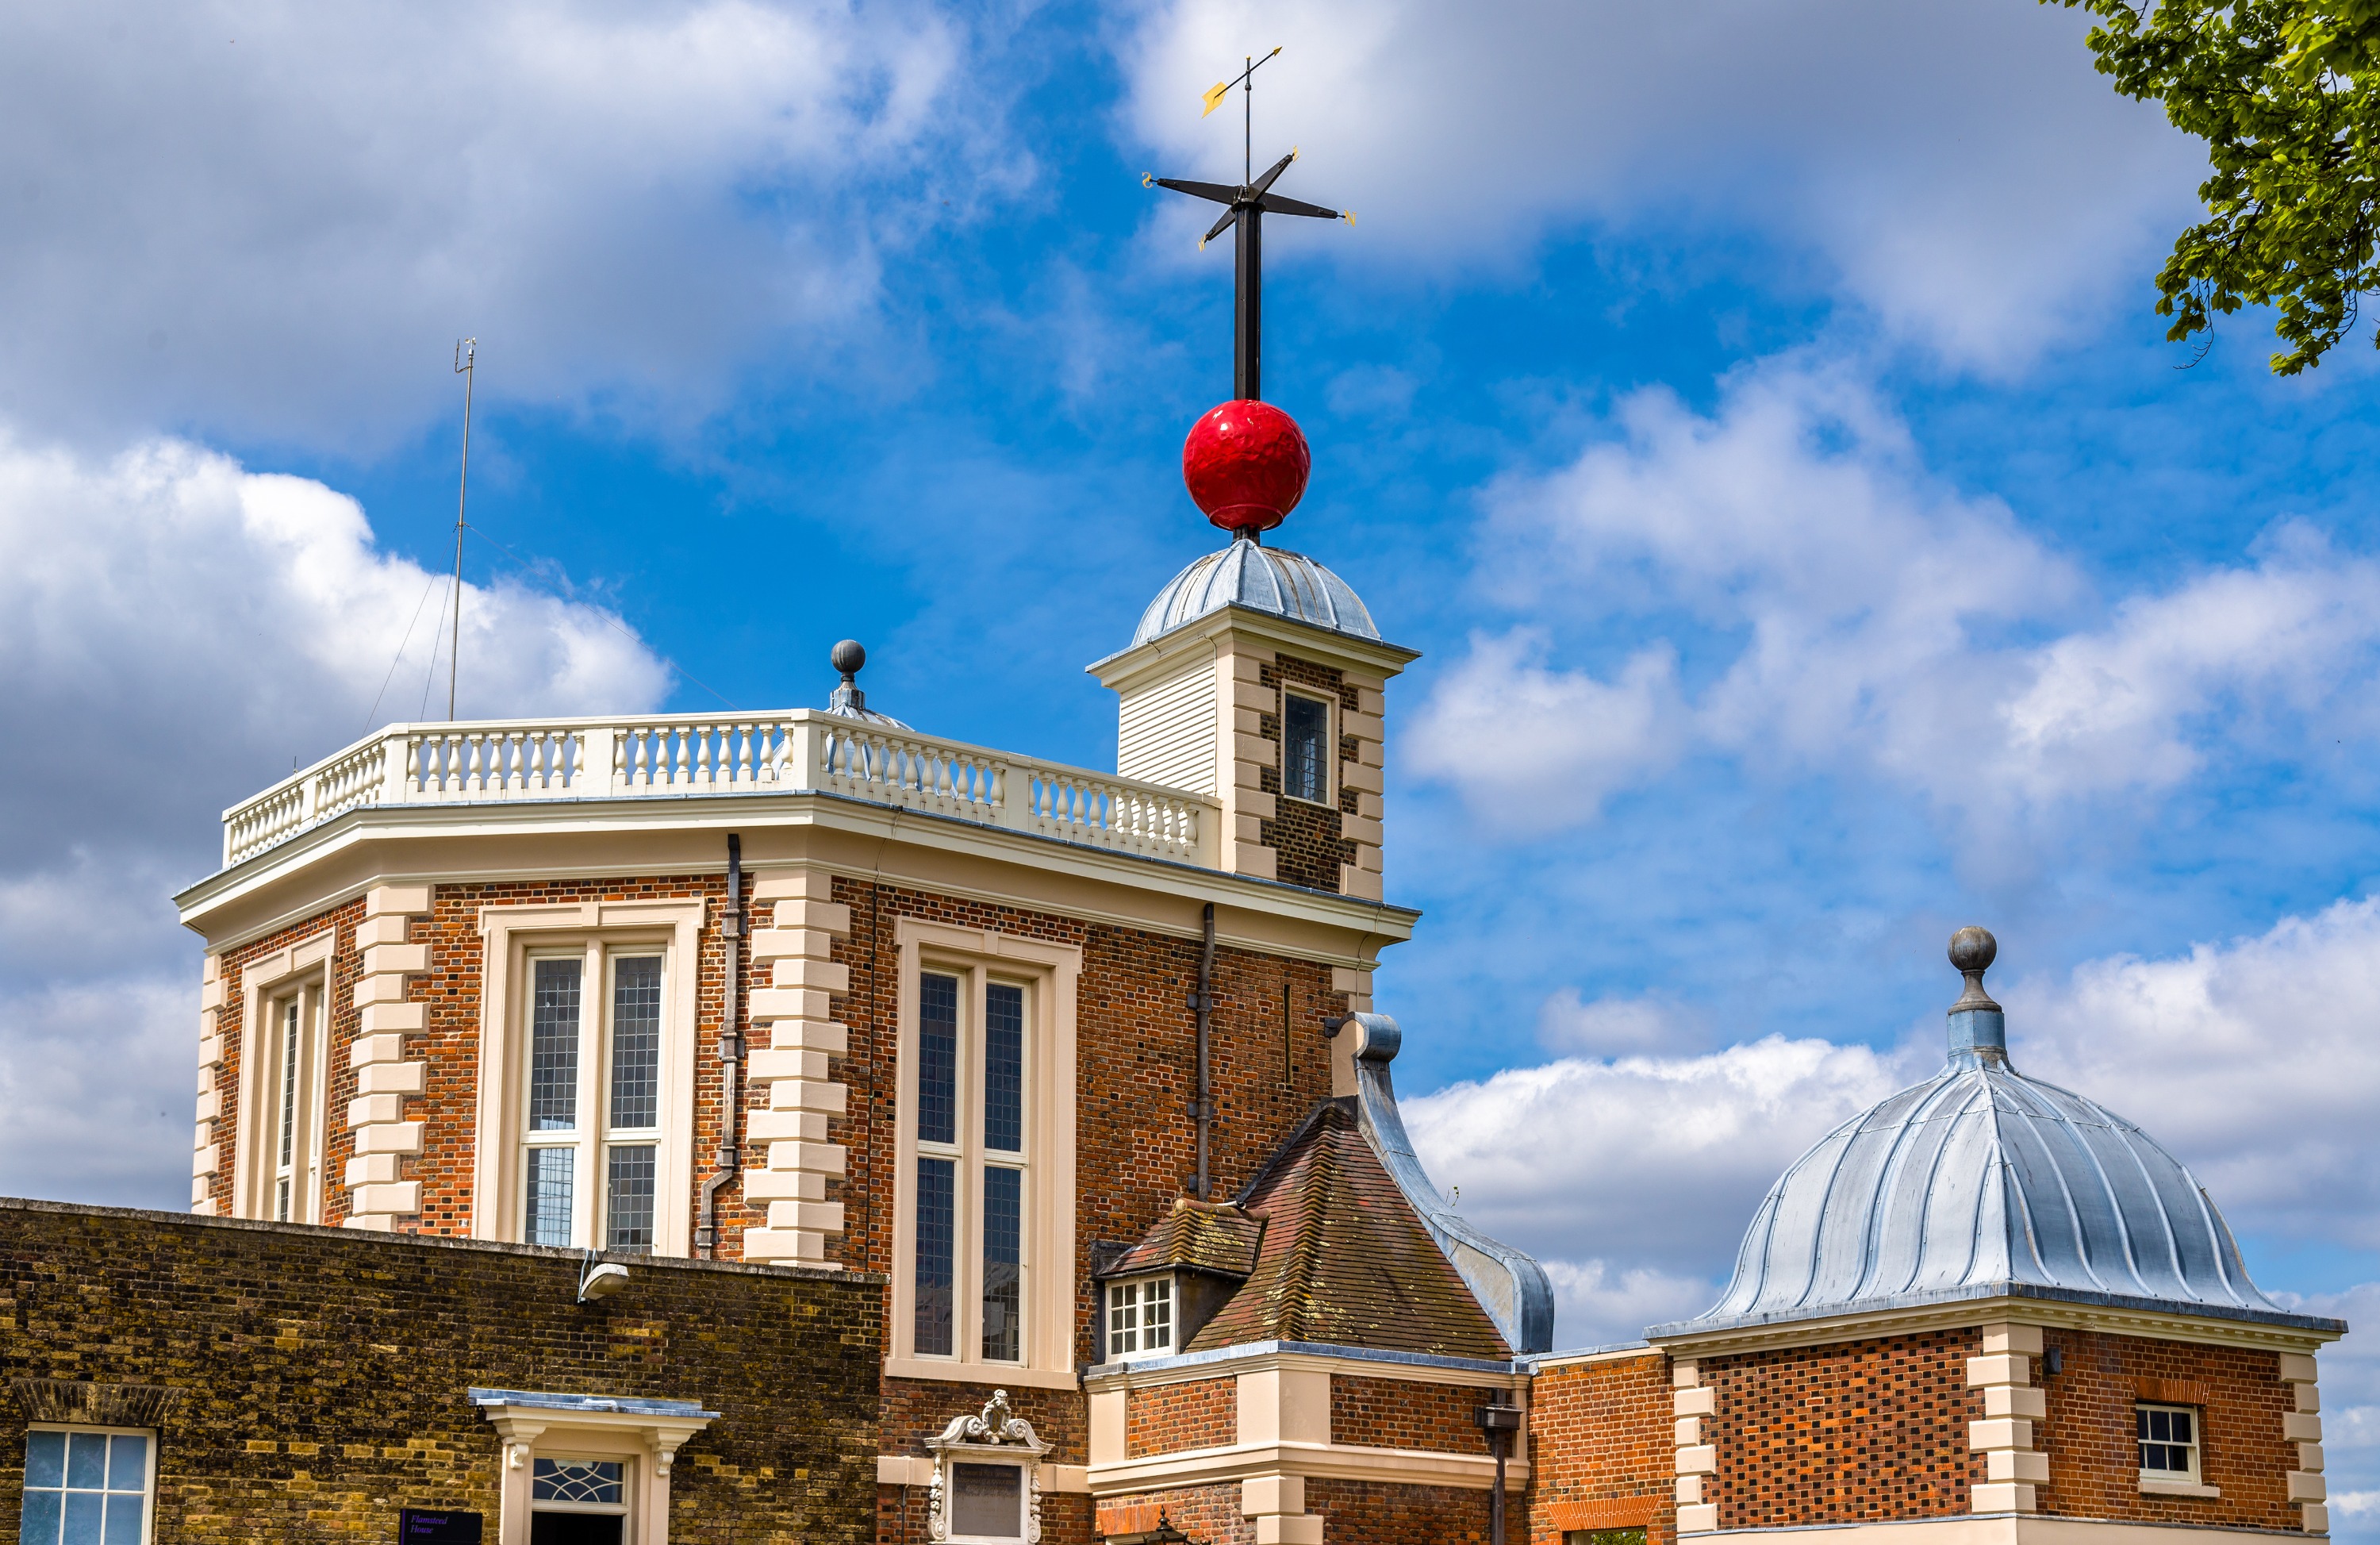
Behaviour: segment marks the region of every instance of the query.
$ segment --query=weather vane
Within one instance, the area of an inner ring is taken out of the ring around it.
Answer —
[[[1252,175],[1252,79],[1255,70],[1281,53],[1278,46],[1261,58],[1250,55],[1240,77],[1219,83],[1205,93],[1205,116],[1211,114],[1236,86],[1244,95],[1244,181],[1239,187],[1144,176],[1144,186],[1160,187],[1228,206],[1225,212],[1201,240],[1200,246],[1235,226],[1234,398],[1240,400],[1260,400],[1261,287],[1261,219],[1266,213],[1354,222],[1354,214],[1304,202],[1269,191],[1274,182],[1299,154],[1294,148],[1259,177]]]

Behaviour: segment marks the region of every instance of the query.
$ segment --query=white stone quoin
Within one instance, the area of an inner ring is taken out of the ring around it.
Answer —
[[[824,870],[801,869],[755,875],[752,903],[771,907],[771,924],[751,933],[753,984],[747,999],[750,1026],[749,1077],[768,1092],[766,1103],[750,1109],[746,1119],[746,1147],[767,1160],[744,1171],[744,1196],[768,1204],[769,1224],[744,1234],[743,1255],[749,1259],[829,1265],[828,1241],[844,1230],[844,1205],[827,1199],[828,1182],[845,1174],[846,1149],[830,1139],[830,1123],[846,1114],[848,1087],[833,1076],[833,1064],[848,1053],[848,1028],[832,1016],[832,1000],[849,991],[849,967],[831,959],[833,943],[850,934],[850,909],[831,900],[832,880]]]
[[[390,1231],[420,1210],[420,1181],[402,1176],[404,1159],[422,1152],[423,1122],[407,1119],[407,1103],[425,1094],[427,1062],[408,1057],[407,1038],[426,1031],[426,1004],[407,1001],[409,979],[429,970],[429,944],[409,940],[412,919],[431,913],[430,887],[424,885],[382,885],[366,893],[364,919],[357,931],[364,968],[354,991],[361,1020],[348,1059],[358,1077],[358,1092],[346,1112],[356,1147],[343,1175],[349,1193],[348,1227]]]

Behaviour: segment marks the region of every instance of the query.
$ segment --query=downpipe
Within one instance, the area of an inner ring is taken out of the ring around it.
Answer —
[[[740,1007],[740,960],[744,933],[740,833],[728,834],[728,887],[721,922],[724,988],[719,1047],[722,1087],[722,1137],[715,1158],[718,1169],[702,1184],[695,1244],[698,1259],[712,1259],[717,1246],[717,1194],[740,1173],[740,1076],[743,1050]]]

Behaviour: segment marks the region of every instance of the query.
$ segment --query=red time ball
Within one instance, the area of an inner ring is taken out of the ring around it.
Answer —
[[[1194,425],[1184,445],[1184,478],[1191,496],[1213,525],[1235,532],[1257,532],[1277,527],[1303,495],[1312,464],[1306,441],[1293,420],[1276,407],[1256,399],[1228,401],[1209,410]]]

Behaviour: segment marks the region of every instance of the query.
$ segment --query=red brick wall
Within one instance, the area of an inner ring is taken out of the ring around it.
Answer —
[[[1331,781],[1338,802],[1337,809],[1283,797],[1278,799],[1276,818],[1259,822],[1259,842],[1277,850],[1277,877],[1285,882],[1334,893],[1340,891],[1342,865],[1354,861],[1354,844],[1342,837],[1339,813],[1357,811],[1357,796],[1344,785],[1344,764],[1356,760],[1356,741],[1342,736],[1336,746],[1340,766],[1332,769]],[[1259,665],[1259,683],[1277,691],[1284,681],[1317,688],[1349,713],[1360,710],[1357,690],[1345,685],[1342,672],[1290,656],[1279,656],[1275,663]],[[1278,706],[1275,712],[1259,714],[1258,735],[1278,744],[1281,738]],[[1278,766],[1260,770],[1259,782],[1263,791],[1281,795],[1281,777]]]
[[[2036,1490],[2041,1513],[2160,1523],[2273,1529],[2299,1528],[2299,1511],[2286,1499],[2286,1472],[2295,1467],[2296,1448],[2282,1438],[2283,1417],[2294,1408],[2291,1387],[2279,1381],[2276,1353],[2067,1331],[2045,1331],[2045,1349],[2059,1349],[2062,1370],[2051,1376],[2039,1357],[2034,1361],[2034,1381],[2046,1391],[2047,1419],[2035,1425],[2035,1446],[2049,1454],[2051,1482]],[[2217,1499],[2141,1495],[2134,1405],[2143,1398],[2157,1403],[2202,1405],[2202,1479],[2223,1493]]]
[[[1650,1351],[1633,1357],[1556,1367],[1533,1379],[1530,1398],[1532,1478],[1529,1533],[1509,1530],[1509,1538],[1529,1539],[1533,1545],[1559,1545],[1563,1528],[1633,1527],[1635,1511],[1646,1508],[1647,1545],[1668,1545],[1674,1538],[1674,1450],[1670,1375],[1666,1356]],[[1626,1525],[1577,1521],[1579,1508],[1617,1503],[1632,1515]]]
[[[1236,1440],[1237,1384],[1235,1377],[1145,1387],[1129,1391],[1126,1399],[1126,1442],[1128,1457],[1233,1443]]]
[[[1309,1478],[1305,1487],[1307,1512],[1326,1515],[1325,1539],[1332,1542],[1359,1542],[1363,1545],[1434,1545],[1488,1540],[1490,1497],[1488,1490]],[[1508,1539],[1526,1538],[1519,1509],[1520,1494],[1516,1487],[1508,1490]]]
[[[1718,1475],[1706,1482],[1706,1499],[1718,1503],[1721,1529],[1939,1515],[1969,1512],[1969,1487],[1985,1479],[1983,1456],[1969,1450],[1967,1423],[1983,1416],[1982,1392],[1966,1388],[1965,1358],[1981,1354],[1980,1330],[1970,1328],[1814,1347],[1767,1351],[1702,1360],[1702,1381],[1716,1388],[1716,1417],[1708,1424],[1718,1449]]]
[[[359,898],[224,953],[218,967],[224,989],[216,1021],[223,1062],[215,1073],[220,1109],[214,1129],[219,1158],[209,1192],[217,1216],[232,1216],[237,1128],[245,1114],[239,1105],[240,1080],[248,1062],[245,968],[256,960],[334,928],[326,1049],[329,1062],[323,1125],[325,1154],[322,1223],[336,1224],[347,1216],[344,1171],[354,1146],[346,1120],[346,1103],[355,1097],[357,1077],[347,1056],[360,1016],[354,1004],[354,988],[362,965],[354,939],[364,912]]]
[[[480,931],[480,909],[491,906],[554,905],[602,900],[668,900],[699,896],[709,900],[698,950],[694,1163],[687,1197],[690,1212],[719,1144],[722,1081],[717,1044],[724,984],[720,918],[726,889],[722,874],[440,885],[433,890],[431,915],[413,921],[409,940],[431,944],[429,974],[413,981],[408,1000],[427,1004],[425,1034],[407,1039],[407,1058],[428,1060],[430,1099],[407,1102],[407,1116],[424,1121],[422,1152],[408,1162],[404,1174],[422,1181],[420,1219],[398,1225],[407,1232],[468,1235],[474,1205],[502,1206],[506,1199],[473,1198],[484,939]],[[742,1227],[765,1222],[765,1210],[741,1208],[737,1187],[723,1192],[722,1258],[739,1257]]]
[[[1242,1512],[1242,1488],[1236,1481],[1224,1484],[1152,1491],[1101,1501],[1098,1506],[1099,1536],[1148,1531],[1160,1517],[1199,1545],[1255,1545],[1255,1522]]]
[[[1491,1452],[1476,1419],[1477,1409],[1502,1397],[1499,1390],[1333,1374],[1331,1378],[1331,1438],[1337,1443],[1485,1455]]]
[[[892,1205],[898,1090],[896,919],[905,917],[1078,946],[1084,954],[1077,991],[1075,1357],[1092,1360],[1095,1306],[1087,1274],[1092,1244],[1136,1240],[1182,1191],[1196,1169],[1194,1128],[1184,1112],[1195,1086],[1195,1018],[1186,1003],[1196,984],[1198,941],[838,877],[832,899],[851,906],[852,931],[833,956],[849,967],[851,989],[833,1007],[849,1030],[849,1054],[835,1068],[849,1089],[848,1114],[830,1130],[848,1149],[847,1178],[828,1194],[845,1204],[845,1233],[829,1247],[834,1259],[865,1271],[893,1271]],[[1319,1021],[1346,1010],[1324,967],[1219,946],[1213,981],[1211,1077],[1216,1111],[1209,1167],[1216,1197],[1232,1196],[1329,1088],[1328,1046]],[[888,1405],[883,1432],[888,1454],[946,1421],[954,1405],[903,1416]],[[1290,997],[1289,1033],[1283,1036],[1283,987]],[[1052,1462],[1085,1463],[1081,1455],[1052,1454]],[[978,1407],[989,1389],[970,1385]]]

